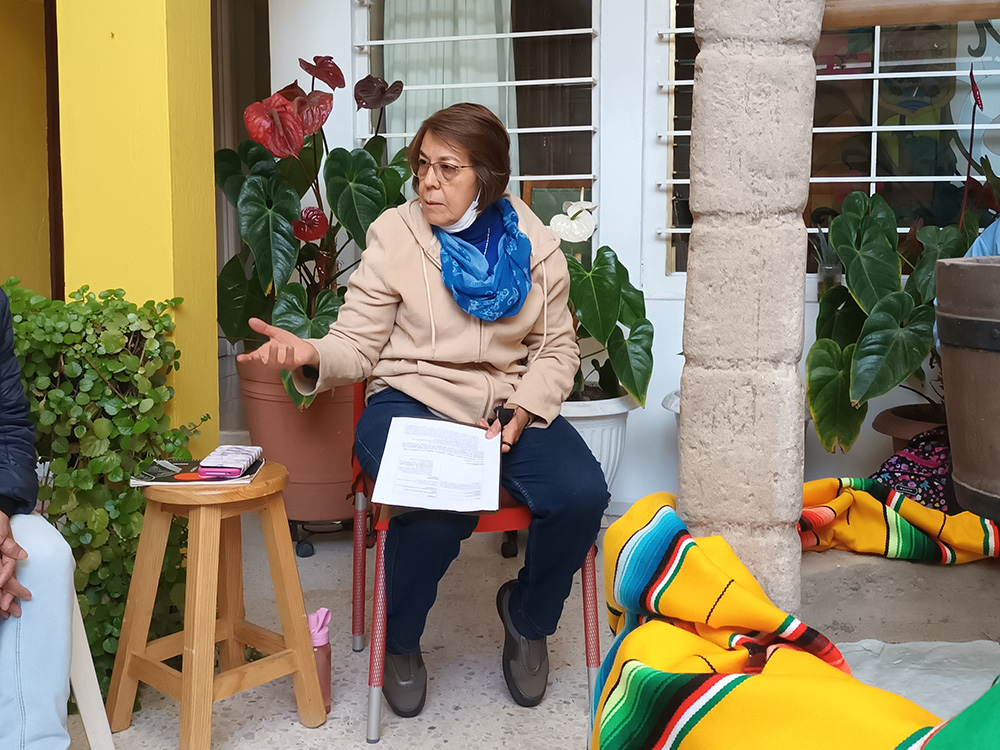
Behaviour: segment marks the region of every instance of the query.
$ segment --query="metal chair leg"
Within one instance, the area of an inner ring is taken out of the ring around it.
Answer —
[[[600,665],[600,641],[598,625],[596,571],[596,547],[592,547],[588,553],[582,569],[582,587],[586,652],[586,659],[588,671],[588,712],[592,721],[595,688]]]
[[[355,506],[353,536],[353,573],[352,596],[352,648],[354,652],[360,652],[364,650],[364,641],[365,619],[364,608],[365,604],[366,568],[367,500],[363,493],[359,492],[355,494]]]
[[[367,743],[377,743],[380,739],[381,704],[386,640],[387,600],[384,561],[386,531],[380,529],[377,533],[372,623],[372,630],[370,643],[369,690],[369,697],[367,731]]]

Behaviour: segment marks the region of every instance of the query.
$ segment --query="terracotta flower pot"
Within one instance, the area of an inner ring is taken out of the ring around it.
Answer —
[[[881,433],[892,437],[894,453],[905,448],[909,441],[914,437],[933,428],[946,424],[945,411],[942,404],[922,403],[897,406],[883,411],[876,416],[872,423],[872,428]]]
[[[341,521],[353,518],[351,449],[353,441],[353,386],[345,386],[320,394],[309,408],[301,411],[292,404],[278,375],[258,364],[236,362],[251,442],[262,447],[265,459],[284,464],[289,472],[289,484],[283,494],[289,519],[295,521]]]

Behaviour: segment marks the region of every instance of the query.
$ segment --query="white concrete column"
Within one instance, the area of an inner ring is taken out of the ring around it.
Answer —
[[[686,290],[679,469],[679,511],[695,535],[722,534],[778,606],[795,612],[800,605],[800,546],[794,525],[800,512],[803,472],[804,390],[797,370],[803,344],[806,233],[802,213],[807,199],[815,89],[813,50],[819,36],[824,0],[695,0],[695,32],[701,45],[695,69],[691,147],[691,208],[694,215]]]

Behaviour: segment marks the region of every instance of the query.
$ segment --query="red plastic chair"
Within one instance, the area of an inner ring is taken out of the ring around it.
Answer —
[[[384,561],[385,540],[389,519],[380,519],[377,507],[373,514],[375,534],[375,571],[369,670],[369,693],[367,739],[369,743],[379,742],[383,684],[387,612]],[[355,457],[354,464],[355,513],[352,606],[352,638],[354,651],[362,651],[364,647],[364,620],[367,508],[373,485],[371,480],[361,469]],[[600,661],[596,571],[595,563],[596,547],[591,547],[582,568],[583,605],[586,659],[588,671],[588,714],[593,701],[593,693]],[[529,528],[532,518],[530,509],[515,500],[501,487],[500,509],[494,513],[483,513],[473,533],[518,531]],[[364,384],[355,384],[355,424],[364,408]]]

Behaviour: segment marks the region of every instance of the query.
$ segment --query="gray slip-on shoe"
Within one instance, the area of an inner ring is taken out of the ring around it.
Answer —
[[[511,580],[501,586],[497,594],[497,607],[505,632],[505,637],[502,660],[503,672],[508,689],[515,702],[524,707],[536,706],[543,698],[546,690],[549,667],[546,637],[530,641],[517,632],[510,617],[509,606],[511,592],[517,584],[517,580]]]
[[[395,714],[404,718],[417,716],[423,709],[426,696],[427,680],[427,673],[420,653],[401,655],[386,652],[385,657],[383,688],[383,694]]]

